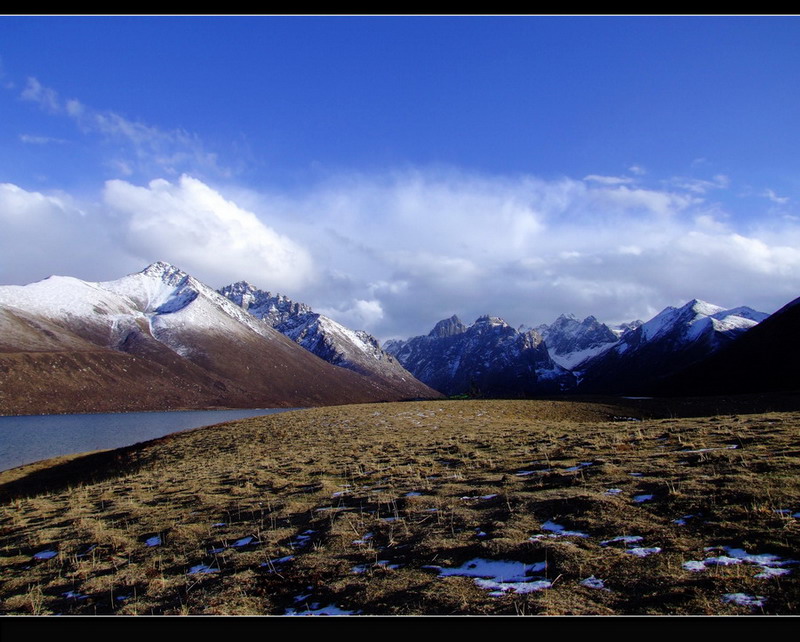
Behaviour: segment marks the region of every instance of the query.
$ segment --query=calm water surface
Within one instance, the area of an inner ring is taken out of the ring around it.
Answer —
[[[160,437],[175,432],[232,420],[287,411],[292,409],[252,409],[117,413],[107,414],[86,414],[0,417],[0,471],[56,456],[104,449],[117,448]]]

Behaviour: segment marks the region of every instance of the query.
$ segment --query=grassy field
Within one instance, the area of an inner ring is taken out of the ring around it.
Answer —
[[[573,614],[800,614],[800,412],[786,410],[746,414],[733,404],[669,405],[653,401],[434,401],[316,408],[197,429],[121,450],[56,460],[0,474],[0,612],[8,614],[269,614],[313,613],[506,615]]]

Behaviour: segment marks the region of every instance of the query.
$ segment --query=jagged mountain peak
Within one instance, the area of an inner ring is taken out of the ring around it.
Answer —
[[[509,327],[507,323],[503,319],[499,317],[486,314],[481,316],[474,322],[473,326],[490,326]]]
[[[188,274],[179,268],[165,261],[156,261],[145,268],[139,273],[146,276],[158,278],[167,283],[173,284],[185,279],[190,278]]]
[[[467,326],[463,324],[457,315],[453,315],[452,317],[439,321],[434,327],[428,335],[431,337],[442,337],[453,336],[464,332],[467,330]]]

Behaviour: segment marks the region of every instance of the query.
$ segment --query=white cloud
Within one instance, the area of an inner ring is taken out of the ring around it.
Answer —
[[[628,184],[634,182],[634,179],[629,177],[593,175],[588,175],[583,178],[584,181],[589,181],[599,183],[605,185],[615,185]]]
[[[767,198],[771,201],[777,204],[783,205],[789,202],[789,197],[779,197],[773,190],[768,188],[763,192],[763,196]]]
[[[730,182],[729,177],[723,174],[717,174],[710,180],[681,177],[674,177],[671,182],[675,186],[681,189],[684,189],[697,194],[705,194],[712,190],[729,188]]]
[[[107,181],[104,193],[104,202],[114,212],[123,217],[123,243],[128,250],[148,261],[166,260],[211,283],[221,285],[244,278],[288,291],[296,290],[306,284],[312,274],[312,260],[306,249],[262,223],[253,213],[243,209],[199,180],[184,175],[174,184],[162,179],[152,181],[144,188],[119,180]]]
[[[229,177],[232,171],[220,164],[217,154],[208,151],[198,136],[181,129],[168,130],[131,120],[116,112],[96,110],[73,98],[62,101],[57,91],[42,85],[36,78],[30,77],[21,95],[22,99],[38,103],[46,111],[52,114],[65,115],[75,123],[83,134],[100,136],[104,140],[116,143],[115,154],[125,154],[106,162],[107,166],[128,169],[121,174],[127,176],[136,170],[146,176],[161,175],[177,176],[184,171],[207,172],[217,176]]]
[[[109,238],[107,222],[93,210],[79,205],[71,198],[63,194],[46,194],[26,190],[16,185],[5,183],[0,186],[0,282],[20,284],[42,279],[52,274],[68,275],[91,279],[112,278],[133,268],[138,262],[130,263]]]
[[[38,103],[42,109],[51,113],[59,113],[61,110],[61,104],[57,92],[52,89],[45,87],[35,78],[29,77],[25,86],[20,96],[22,99]]]
[[[698,296],[729,307],[746,303],[770,311],[789,300],[788,290],[800,290],[800,267],[781,239],[797,222],[780,219],[785,229],[774,240],[752,230],[737,230],[719,206],[709,207],[692,186],[661,190],[567,179],[547,181],[533,177],[489,177],[439,171],[375,176],[356,175],[332,179],[297,199],[262,196],[263,209],[278,219],[281,208],[295,216],[295,237],[304,239],[323,269],[335,268],[348,276],[334,294],[312,287],[294,296],[351,318],[356,300],[378,300],[384,314],[365,329],[384,337],[426,333],[436,321],[457,312],[467,322],[486,312],[505,317],[513,325],[550,322],[565,310],[614,322],[630,320]],[[718,190],[727,184],[727,178],[719,174],[710,181]],[[780,287],[769,279],[779,275],[784,281]]]
[[[195,178],[161,179],[142,185],[118,179],[107,183],[100,206],[80,206],[64,195],[34,193],[9,185],[0,192],[0,219],[5,233],[0,242],[0,267],[23,266],[37,278],[54,271],[98,280],[117,277],[159,259],[170,261],[216,287],[243,278],[264,289],[288,295],[355,329],[366,329],[381,338],[427,333],[437,320],[457,314],[467,323],[488,312],[505,318],[511,325],[549,323],[565,311],[614,323],[648,316],[696,296],[727,307],[745,304],[771,312],[800,294],[800,223],[795,217],[767,216],[757,219],[760,227],[745,227],[719,205],[709,206],[695,191],[610,185],[566,178],[547,180],[529,176],[495,177],[440,170],[333,176],[302,193],[249,191],[224,187],[214,188]],[[103,274],[92,274],[89,265],[103,265]]]
[[[20,134],[19,139],[24,143],[37,145],[60,144],[64,144],[68,142],[63,139],[45,136],[39,136],[24,134]]]

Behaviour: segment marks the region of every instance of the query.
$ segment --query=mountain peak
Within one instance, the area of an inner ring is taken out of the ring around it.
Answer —
[[[173,265],[164,261],[156,261],[145,268],[140,273],[146,276],[154,277],[160,279],[165,282],[180,280],[188,277],[187,273]]]
[[[715,305],[696,298],[688,302],[678,310],[682,311],[686,310],[686,311],[690,310],[700,315],[709,316],[724,311],[724,308]]]
[[[444,337],[451,336],[465,332],[467,328],[461,321],[457,315],[453,315],[452,317],[439,321],[430,332],[428,336],[435,337]]]

